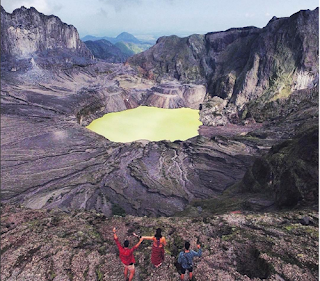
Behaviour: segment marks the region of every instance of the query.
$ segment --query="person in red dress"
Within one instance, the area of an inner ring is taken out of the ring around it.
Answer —
[[[154,236],[142,236],[142,239],[148,240],[152,240],[153,242],[152,248],[151,259],[152,264],[156,267],[159,267],[162,263],[164,260],[164,248],[166,245],[166,241],[165,236],[164,238],[161,234],[162,229],[158,228]]]
[[[116,229],[114,228],[113,227],[114,238],[115,242],[118,247],[119,251],[119,256],[121,261],[124,265],[124,272],[125,280],[128,280],[127,278],[128,274],[128,271],[130,271],[129,278],[129,281],[132,281],[133,278],[135,273],[135,265],[134,267],[135,259],[133,253],[139,246],[143,240],[141,237],[139,241],[134,247],[133,246],[130,250],[129,245],[129,241],[127,240],[124,241],[124,245],[122,246],[119,241],[116,233]]]

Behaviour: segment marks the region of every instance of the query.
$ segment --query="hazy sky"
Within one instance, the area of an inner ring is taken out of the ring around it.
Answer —
[[[53,14],[57,16],[64,22],[75,26],[82,37],[88,34],[98,36],[115,36],[124,31],[137,35],[149,34],[153,34],[157,36],[175,34],[181,36],[185,36],[196,33],[204,34],[208,32],[217,31],[222,31],[234,27],[254,26],[259,27],[264,27],[273,16],[282,17],[287,17],[302,9],[308,9],[312,10],[319,6],[319,0],[203,0],[2,0],[1,4],[7,12],[11,13],[13,10],[22,6],[28,7],[33,6],[39,11],[47,15]]]

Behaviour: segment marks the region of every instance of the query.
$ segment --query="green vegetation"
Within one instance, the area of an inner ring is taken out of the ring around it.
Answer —
[[[103,281],[103,276],[104,276],[100,269],[100,267],[99,265],[96,269],[96,273],[97,279],[99,281]]]
[[[122,42],[118,42],[114,45],[117,47],[124,53],[130,56],[140,53],[146,50],[152,46],[151,44],[139,44],[130,42],[126,42],[120,41]]]
[[[51,271],[48,273],[48,279],[49,281],[54,280],[54,279],[57,275],[55,272]]]
[[[132,49],[128,47],[128,43],[122,42],[118,42],[114,45],[117,47],[124,53],[130,56],[131,56],[135,54],[139,52],[136,52]]]
[[[112,214],[116,216],[126,217],[124,216],[126,216],[126,212],[125,211],[121,206],[117,204],[113,204],[112,207]]]

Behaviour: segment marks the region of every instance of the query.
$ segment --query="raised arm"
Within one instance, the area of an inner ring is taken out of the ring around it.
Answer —
[[[117,236],[115,226],[113,229],[113,234],[116,245],[117,243],[118,248],[122,247],[119,241]]]
[[[202,253],[202,250],[200,245],[198,243],[197,248],[199,249],[198,252],[194,251],[191,251],[194,257],[195,256],[201,257]]]
[[[153,240],[153,237],[155,236],[141,236],[137,235],[134,231],[132,234],[136,237],[140,239],[141,238],[145,240]]]
[[[114,238],[115,240],[119,238],[117,236],[116,233],[116,228],[115,227],[113,228]]]
[[[141,238],[143,237],[141,235],[137,235],[134,231],[132,234],[134,234],[132,235],[140,239]]]
[[[147,240],[153,240],[154,236],[142,236],[142,239]]]
[[[142,236],[139,241],[133,248],[134,250],[137,249],[142,242],[143,240]]]

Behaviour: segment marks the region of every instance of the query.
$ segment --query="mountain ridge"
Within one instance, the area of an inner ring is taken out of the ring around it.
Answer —
[[[11,61],[14,65],[16,60],[24,60],[26,65],[32,57],[35,61],[46,64],[47,57],[54,57],[58,64],[78,64],[86,65],[91,63],[92,55],[81,40],[75,27],[62,22],[59,18],[53,15],[48,16],[38,12],[34,7],[28,9],[24,7],[14,10],[12,14],[7,13],[1,5],[1,24],[2,28],[1,37],[1,62],[7,62]],[[30,27],[34,27],[34,31],[30,32]]]
[[[115,37],[111,37],[105,36],[100,37],[89,35],[87,35],[81,38],[82,41],[89,41],[87,40],[94,41],[104,39],[114,44],[121,41],[136,43],[141,43],[141,41],[139,40],[131,34],[126,32],[123,32],[121,33]]]
[[[128,59],[128,63],[139,71],[143,76],[159,81],[163,79],[176,79],[185,83],[193,83],[206,85],[209,95],[201,115],[201,121],[208,125],[222,125],[235,122],[244,122],[246,117],[260,118],[254,107],[262,108],[275,97],[306,87],[299,82],[303,80],[309,81],[308,88],[316,84],[318,73],[317,53],[318,47],[318,8],[312,11],[303,10],[292,15],[292,16],[271,21],[262,29],[254,27],[232,28],[226,31],[209,33],[205,35],[192,35],[183,39],[176,36],[164,37],[159,38],[156,45],[143,53],[134,56]],[[221,104],[226,107],[222,110],[213,110]],[[248,100],[260,100],[254,106]]]
[[[130,33],[126,32],[122,32],[115,37],[105,36],[99,36],[87,35],[81,38],[82,41],[86,41],[90,40],[93,41],[103,39],[107,40],[114,44],[121,41],[134,43],[139,44],[152,44],[156,42],[156,40],[152,41],[148,40],[140,40]]]
[[[109,62],[117,63],[126,61],[126,59],[135,54],[142,52],[153,45],[148,42],[139,40],[131,34],[127,32],[122,32],[116,38],[106,36],[102,37],[97,37],[89,35],[86,36],[81,39],[89,48],[94,54],[96,58],[103,59]],[[113,47],[111,46],[107,47],[105,43],[103,48],[101,43],[104,42],[100,40],[105,40],[109,42],[115,46]],[[121,51],[119,54],[119,51],[115,49],[117,48]],[[85,43],[89,41],[91,43]],[[118,54],[115,56],[116,52]]]

